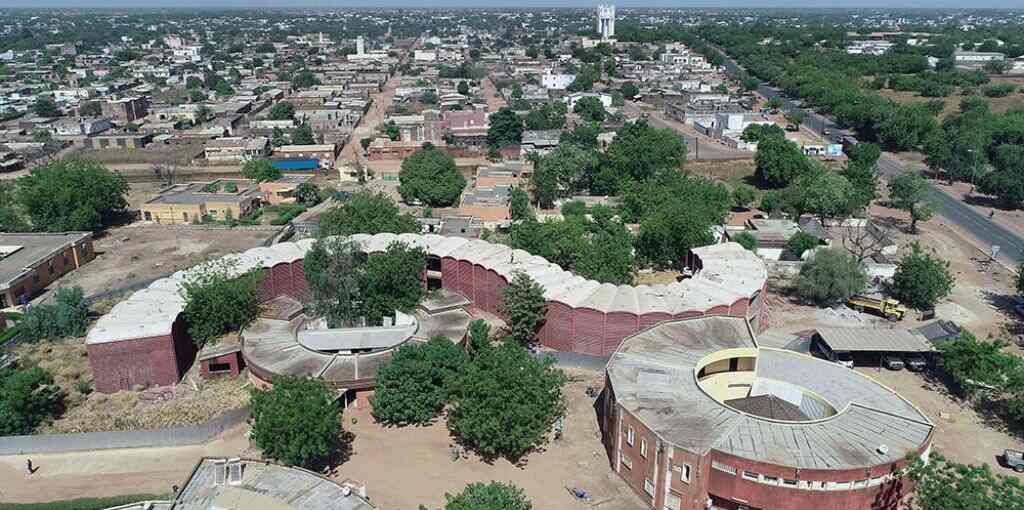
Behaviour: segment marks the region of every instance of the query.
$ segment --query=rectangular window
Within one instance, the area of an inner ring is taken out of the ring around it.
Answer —
[[[627,456],[620,453],[621,461],[622,465],[628,469],[632,469],[633,465],[632,460]]]
[[[798,481],[794,479],[783,479],[783,484],[784,486],[793,487],[797,487],[798,485]]]
[[[230,363],[215,363],[211,362],[208,367],[210,373],[219,373],[230,372],[232,369]]]
[[[711,467],[719,471],[725,472],[731,475],[736,476],[736,469],[733,467],[722,463],[717,461],[712,461]]]
[[[32,278],[33,282],[33,283],[38,284],[40,283],[40,277],[38,273],[34,273]]]
[[[627,430],[626,441],[629,446],[633,446],[635,441],[635,432],[633,427],[629,426]]]
[[[666,498],[665,506],[666,510],[681,510],[682,501],[680,496],[673,493],[669,493]]]
[[[758,473],[750,471],[744,471],[742,475],[743,478],[747,480],[756,481],[760,480],[760,476]]]
[[[778,485],[779,481],[777,477],[765,475],[763,479],[762,483],[774,485]]]
[[[859,489],[867,487],[868,481],[869,480],[856,480],[858,481],[854,481],[853,485],[854,489]]]
[[[691,475],[691,466],[688,464],[683,464],[681,468],[680,478],[682,482],[689,483]]]
[[[647,457],[647,443],[645,439],[641,437],[640,446],[640,455],[645,458]]]
[[[653,482],[649,479],[645,478],[644,481],[644,490],[648,495],[653,496],[655,491],[655,488]]]

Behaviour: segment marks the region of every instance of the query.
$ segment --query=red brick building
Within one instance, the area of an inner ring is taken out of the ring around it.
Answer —
[[[662,323],[624,340],[608,364],[601,417],[602,439],[613,468],[650,507],[660,510],[695,510],[700,509],[873,510],[894,509],[910,489],[901,475],[909,457],[928,454],[934,425],[916,407],[870,378],[839,365],[790,351],[758,347],[752,330],[742,318],[710,317]]]
[[[428,285],[453,290],[471,301],[471,308],[501,315],[501,291],[518,271],[526,273],[544,288],[549,310],[538,337],[543,345],[558,350],[605,357],[615,351],[624,338],[666,320],[721,315],[747,319],[758,329],[767,319],[768,309],[763,299],[767,275],[763,261],[733,242],[694,249],[694,267],[701,268],[691,278],[665,285],[638,286],[602,284],[579,277],[538,256],[486,241],[435,235],[403,234],[351,235],[351,239],[369,253],[384,251],[391,242],[399,241],[424,248],[428,254]],[[102,345],[165,337],[187,344],[187,332],[179,332],[185,339],[172,336],[173,327],[184,304],[177,287],[186,274],[182,272],[158,281],[119,304],[90,330],[87,343],[94,372],[110,371],[121,364],[146,361],[119,356],[118,349]],[[303,257],[314,241],[309,238],[295,243],[283,243],[235,255],[237,272],[257,268],[266,270],[259,294],[265,302],[282,295],[308,300],[303,270]],[[119,375],[97,374],[99,391],[112,391],[137,384],[172,384],[177,382],[168,366],[181,364],[188,350],[179,347],[182,357],[170,357],[171,351],[164,349],[164,358],[150,357],[151,368],[129,372],[134,375],[122,384]],[[155,301],[150,291],[162,292],[168,298]]]

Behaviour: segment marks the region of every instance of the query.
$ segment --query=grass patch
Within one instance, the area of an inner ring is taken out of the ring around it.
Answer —
[[[296,217],[306,211],[306,207],[297,203],[290,204],[283,204],[267,206],[262,209],[265,212],[273,213],[277,216],[269,222],[270,224],[275,226],[284,225],[290,222]]]
[[[0,510],[101,510],[107,508],[135,503],[141,501],[164,500],[170,499],[168,495],[138,494],[97,498],[80,498],[42,503],[0,503]]]

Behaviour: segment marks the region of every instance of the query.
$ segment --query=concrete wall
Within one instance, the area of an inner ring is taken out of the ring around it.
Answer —
[[[18,455],[34,453],[56,453],[105,449],[151,447],[167,447],[203,444],[226,430],[242,423],[248,419],[250,411],[247,407],[226,412],[204,424],[196,426],[130,431],[97,432],[70,434],[12,436],[0,437],[0,455]]]

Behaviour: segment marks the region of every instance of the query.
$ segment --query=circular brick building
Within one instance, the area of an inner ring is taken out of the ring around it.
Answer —
[[[927,455],[934,426],[922,412],[900,396],[866,376],[842,366],[791,351],[759,347],[748,323],[744,319],[720,316],[665,322],[625,339],[607,364],[605,393],[600,415],[604,442],[613,468],[653,508],[671,510],[721,509],[852,510],[896,509],[907,488],[901,475],[910,455]]]
[[[604,284],[578,276],[536,255],[491,242],[435,235],[405,234],[351,235],[350,239],[368,253],[381,252],[395,240],[423,248],[429,256],[424,279],[428,288],[444,288],[466,297],[470,308],[501,315],[501,291],[516,272],[524,272],[541,285],[548,303],[547,317],[537,337],[544,346],[557,350],[606,357],[617,349],[624,338],[663,321],[706,316],[732,316],[750,322],[756,330],[766,322],[768,309],[763,298],[767,277],[764,261],[734,242],[696,248],[685,262],[693,276],[670,284],[637,286]],[[184,306],[180,285],[194,268],[157,281],[117,305],[90,330],[86,342],[97,391],[112,392],[137,386],[176,384],[191,365],[196,354],[181,313]],[[249,250],[243,253],[227,256],[238,275],[255,268],[265,270],[259,293],[263,302],[285,295],[303,302],[310,298],[303,272],[303,257],[315,240],[308,239]]]

